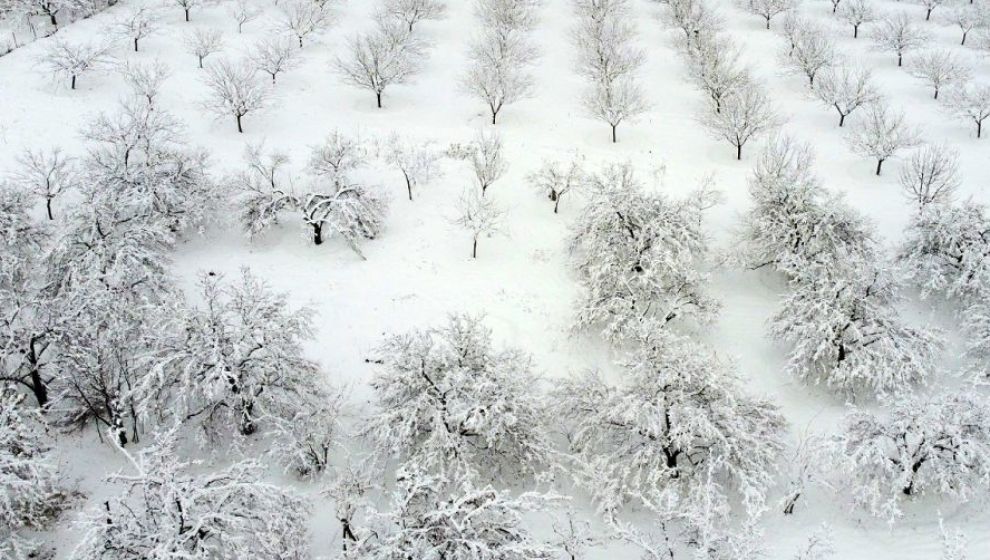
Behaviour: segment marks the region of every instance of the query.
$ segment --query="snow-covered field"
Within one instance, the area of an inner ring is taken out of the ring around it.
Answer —
[[[710,324],[669,326],[712,349],[737,368],[744,393],[768,398],[787,420],[781,472],[766,490],[766,510],[746,532],[762,531],[767,558],[794,558],[824,523],[831,527],[836,560],[945,558],[944,533],[963,532],[967,559],[990,558],[990,421],[982,445],[970,450],[977,480],[966,503],[944,487],[897,500],[904,514],[892,524],[853,504],[854,483],[831,467],[803,493],[793,514],[782,513],[797,444],[809,433],[833,435],[852,405],[885,412],[892,402],[862,390],[854,396],[799,379],[786,370],[792,344],[771,340],[769,320],[794,288],[780,272],[747,269],[742,231],[753,202],[748,186],[761,153],[779,131],[810,145],[817,156],[812,170],[826,191],[839,194],[875,228],[883,255],[893,258],[917,209],[897,179],[914,148],[899,150],[876,176],[876,159],[854,152],[847,138],[865,127],[869,107],[856,108],[840,129],[837,114],[809,89],[808,78],[788,67],[785,19],[795,14],[818,27],[836,51],[831,65],[869,68],[877,90],[893,110],[902,110],[921,142],[957,149],[959,185],[954,199],[990,204],[990,131],[977,138],[975,125],[953,117],[946,107],[960,83],[948,84],[935,100],[930,85],[908,72],[916,55],[944,49],[969,65],[972,84],[990,84],[990,32],[975,29],[960,47],[961,30],[943,18],[967,5],[955,0],[938,5],[927,22],[925,6],[906,1],[871,0],[878,18],[903,13],[928,35],[905,54],[903,68],[871,38],[879,22],[864,23],[857,38],[827,0],[805,0],[770,24],[732,0],[699,1],[721,15],[720,39],[734,44],[754,83],[764,89],[780,125],[753,137],[736,160],[736,148],[704,126],[712,105],[691,76],[683,32],[672,26],[668,2],[629,0],[621,17],[635,31],[629,41],[645,55],[635,74],[646,110],[619,125],[615,144],[608,124],[591,116],[581,101],[590,81],[579,73],[579,15],[572,0],[543,0],[534,9],[535,22],[524,34],[534,49],[531,94],[502,108],[494,127],[487,106],[464,88],[471,46],[485,29],[473,0],[446,0],[444,17],[416,22],[415,37],[426,45],[420,69],[403,82],[386,87],[380,109],[372,92],[347,83],[334,62],[348,57],[350,40],[373,29],[382,0],[351,0],[334,7],[334,22],[294,47],[298,63],[276,77],[255,75],[269,99],[264,108],[244,115],[240,134],[231,115],[218,117],[204,105],[212,94],[205,80],[212,65],[246,57],[258,43],[285,34],[279,25],[292,0],[228,0],[194,5],[186,22],[181,5],[153,0],[123,0],[0,57],[0,172],[17,174],[23,151],[59,147],[79,165],[93,155],[92,120],[101,113],[115,115],[131,91],[119,69],[124,64],[161,62],[171,69],[153,105],[182,123],[180,146],[206,150],[209,175],[223,191],[201,224],[182,234],[169,251],[168,270],[193,304],[203,297],[196,283],[207,272],[235,280],[244,266],[287,298],[289,307],[314,310],[312,338],[303,341],[305,356],[318,362],[322,385],[347,388],[348,429],[376,410],[376,394],[369,383],[383,367],[378,347],[392,335],[443,325],[451,313],[481,314],[496,348],[516,348],[531,355],[533,371],[548,381],[525,386],[535,396],[594,369],[618,384],[634,343],[628,338],[606,341],[599,328],[574,328],[583,290],[569,244],[585,207],[596,200],[589,187],[563,197],[559,209],[530,183],[545,161],[581,161],[582,170],[594,174],[611,164],[630,163],[643,189],[681,200],[706,183],[720,194],[718,204],[704,211],[702,230],[711,240],[701,285],[721,305]],[[350,179],[381,189],[390,204],[378,236],[358,241],[361,256],[330,230],[319,246],[293,211],[252,239],[243,230],[235,173],[246,171],[245,148],[261,145],[289,156],[279,179],[304,194],[310,153],[335,131],[364,143],[368,150]],[[26,533],[55,548],[55,558],[70,558],[84,531],[77,522],[121,490],[103,477],[129,467],[119,449],[97,438],[97,428],[88,423],[81,431],[51,430],[61,485],[81,493],[51,526]],[[181,441],[180,455],[226,466],[238,452],[263,461],[267,479],[300,492],[313,508],[308,518],[311,555],[335,557],[342,544],[333,501],[322,492],[334,472],[315,480],[297,480],[265,453],[271,436],[261,432],[237,447]],[[941,329],[946,341],[929,368],[928,384],[895,390],[936,395],[950,389],[985,395],[960,374],[967,335],[956,314],[963,296],[922,298],[919,288],[907,282],[898,307],[902,319],[918,329]],[[451,156],[493,130],[500,135],[507,171],[486,190],[484,200],[501,210],[501,229],[478,240],[477,258],[472,258],[472,234],[458,223],[465,197],[477,205],[478,182],[468,160]],[[79,75],[73,90],[66,75],[52,76],[47,54],[57,40],[71,45],[100,43],[115,37],[105,65]],[[439,153],[434,171],[408,199],[404,176],[380,155],[399,142]],[[72,183],[53,203],[52,240],[71,230],[67,217],[90,200]],[[574,509],[603,537],[614,535],[585,490],[561,483],[556,491],[572,496]],[[156,27],[135,52],[118,24],[141,7],[152,8]],[[200,66],[186,44],[193,29],[220,31],[223,45]],[[618,538],[588,548],[584,559],[639,558],[644,550]],[[526,515],[524,526],[552,541],[556,505]],[[621,514],[640,528],[652,527],[650,509],[633,502]],[[260,11],[239,30],[230,10],[240,1]],[[132,454],[154,440],[155,420],[147,419],[140,443],[125,446]],[[47,222],[44,201],[36,196],[30,213],[36,222]],[[730,526],[741,522],[743,508],[734,494]],[[555,433],[565,427],[561,416],[551,415],[545,426]],[[455,558],[537,558],[505,553]],[[339,442],[353,449],[369,447],[350,435]],[[823,460],[840,462],[841,452],[830,447]],[[701,552],[685,544],[676,559]],[[513,491],[535,487],[524,480],[514,480]],[[976,0],[975,8],[990,16],[986,0]],[[49,375],[58,376],[61,362],[53,359]],[[338,465],[344,452],[334,448],[331,463]],[[750,558],[738,552],[712,558]],[[44,248],[30,257],[42,263]],[[186,558],[176,552],[154,558]]]

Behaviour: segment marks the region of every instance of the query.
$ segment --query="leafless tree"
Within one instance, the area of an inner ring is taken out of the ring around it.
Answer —
[[[849,135],[848,140],[853,151],[863,156],[872,157],[877,160],[876,175],[880,176],[883,163],[903,149],[916,145],[918,141],[918,133],[916,129],[906,124],[903,112],[890,109],[885,103],[875,102],[870,105],[865,121]]]
[[[496,205],[492,199],[486,197],[472,189],[467,189],[459,199],[458,212],[455,223],[470,232],[472,236],[472,258],[477,258],[478,240],[483,237],[491,237],[502,230],[502,212]]]
[[[935,202],[949,202],[959,185],[958,164],[958,151],[944,145],[926,144],[913,152],[909,158],[901,168],[899,175],[899,182],[906,193],[921,206]]]
[[[172,72],[166,64],[158,60],[146,63],[128,60],[120,68],[120,72],[127,84],[131,89],[134,95],[145,101],[149,106],[153,106],[160,91],[162,85]]]
[[[139,41],[153,34],[159,29],[157,11],[147,7],[141,7],[131,11],[122,18],[115,22],[115,26],[122,37],[132,42],[134,51],[138,53],[139,47]]]
[[[192,10],[201,8],[209,4],[211,0],[172,0],[184,11],[184,17],[186,22],[190,22],[190,15]]]
[[[952,90],[947,100],[947,107],[957,119],[972,122],[976,125],[977,138],[981,137],[983,122],[990,117],[990,85],[969,83]]]
[[[743,7],[752,13],[762,17],[765,21],[767,31],[771,28],[771,22],[774,17],[789,11],[796,7],[796,0],[743,0]]]
[[[754,137],[778,126],[780,118],[774,108],[774,103],[762,86],[754,82],[748,82],[724,100],[721,111],[706,111],[701,118],[701,122],[710,129],[713,134],[726,140],[736,148],[737,160],[741,160],[743,146]]]
[[[946,50],[932,50],[919,53],[909,66],[910,73],[915,77],[924,81],[934,89],[934,99],[938,99],[940,90],[946,86],[967,80],[970,75],[970,67],[956,56],[953,52]]]
[[[441,0],[385,0],[382,9],[382,14],[387,17],[396,19],[406,24],[410,33],[416,24],[425,20],[435,20],[443,18],[446,13],[447,5]]]
[[[709,38],[700,38],[694,42],[692,48],[688,48],[689,63],[691,75],[697,86],[710,96],[715,112],[721,111],[722,100],[750,79],[749,72],[741,63],[738,49],[727,39],[716,36]]]
[[[862,106],[879,100],[880,95],[872,80],[871,72],[867,68],[842,66],[837,68],[829,68],[824,71],[815,86],[814,92],[825,105],[835,108],[840,117],[838,126],[842,127],[846,118],[854,111]]]
[[[942,5],[945,0],[917,0],[920,5],[926,9],[926,21],[930,21],[932,13],[937,7]]]
[[[928,34],[917,27],[911,22],[906,14],[901,11],[894,15],[881,19],[873,29],[872,37],[877,49],[891,52],[897,55],[899,67],[903,65],[903,56],[907,53],[924,45],[928,40]]]
[[[336,59],[336,68],[346,81],[353,85],[370,91],[375,94],[378,108],[382,108],[382,96],[389,85],[405,83],[420,70],[425,54],[425,44],[405,26],[395,22],[379,21],[375,29],[370,32],[357,36],[350,41],[348,56]]]
[[[533,80],[529,69],[537,54],[523,30],[494,28],[486,30],[470,49],[469,57],[471,62],[463,82],[464,89],[484,102],[490,111],[492,124],[496,124],[498,115],[505,106],[530,96],[533,89]]]
[[[481,190],[481,196],[485,196],[489,187],[506,173],[508,166],[502,155],[502,143],[500,135],[494,131],[487,133],[481,130],[470,148],[469,159]]]
[[[69,79],[71,89],[75,91],[78,77],[86,73],[108,67],[112,59],[109,53],[111,49],[111,44],[107,42],[96,42],[70,43],[61,39],[55,39],[48,47],[40,61],[56,78]]]
[[[48,150],[26,150],[17,157],[18,169],[13,176],[14,182],[23,189],[36,195],[43,199],[45,203],[48,219],[54,220],[52,204],[55,199],[73,185],[77,177],[77,171],[75,166],[74,159],[64,154],[59,147]]]
[[[974,29],[987,25],[988,14],[974,4],[966,4],[952,8],[948,14],[942,17],[943,21],[947,24],[955,25],[961,30],[961,36],[960,45],[965,45],[969,33]]]
[[[859,28],[864,24],[875,21],[876,17],[876,12],[870,0],[849,0],[843,4],[839,14],[848,24],[853,26],[854,33],[853,37],[858,39]]]
[[[237,125],[238,132],[243,133],[242,117],[261,110],[268,104],[268,90],[257,80],[255,67],[246,61],[233,62],[226,60],[221,60],[207,67],[205,82],[211,92],[205,104],[206,108],[221,116],[233,116]]]
[[[836,58],[835,48],[833,42],[822,29],[810,25],[797,35],[788,52],[783,53],[783,63],[793,71],[808,78],[810,86],[814,86],[815,78],[819,72],[833,64]]]
[[[237,27],[238,33],[242,33],[243,27],[246,23],[252,21],[262,14],[262,10],[253,4],[251,0],[235,0],[226,10],[237,23]]]
[[[210,27],[199,27],[186,34],[184,41],[187,49],[190,53],[197,57],[199,69],[204,68],[204,61],[210,55],[218,52],[224,48],[224,41],[222,33],[218,30]]]
[[[282,28],[296,37],[299,47],[303,49],[304,41],[307,37],[322,32],[333,24],[335,15],[334,6],[330,2],[320,3],[309,0],[289,0],[281,5],[282,17],[280,24]]]
[[[297,51],[294,42],[289,38],[279,38],[271,37],[258,42],[248,56],[257,69],[272,77],[272,85],[276,83],[277,75],[293,68],[298,65]]]

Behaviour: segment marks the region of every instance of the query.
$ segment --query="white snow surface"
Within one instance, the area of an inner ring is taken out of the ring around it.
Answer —
[[[297,223],[285,223],[252,242],[233,218],[217,218],[206,231],[183,242],[174,258],[176,274],[188,288],[201,270],[232,274],[245,265],[292,300],[317,310],[317,333],[307,351],[323,365],[328,381],[350,384],[355,404],[366,403],[372,366],[364,361],[384,335],[437,324],[453,311],[483,312],[498,345],[520,347],[532,354],[537,370],[549,378],[570,376],[586,368],[610,370],[618,352],[592,333],[575,335],[570,329],[578,282],[568,265],[567,236],[581,200],[564,197],[559,215],[525,183],[546,157],[567,159],[577,150],[592,163],[630,161],[649,187],[682,196],[710,174],[725,201],[709,212],[706,228],[720,251],[732,252],[739,219],[750,203],[745,182],[765,137],[747,145],[741,162],[730,145],[711,136],[696,120],[705,98],[689,83],[684,61],[675,48],[676,31],[666,29],[659,19],[660,4],[649,0],[631,2],[646,62],[639,74],[651,108],[640,118],[619,128],[619,143],[611,144],[608,126],[586,116],[578,98],[584,84],[576,72],[571,36],[577,19],[568,0],[545,0],[533,38],[540,48],[534,97],[509,106],[498,116],[510,171],[488,191],[505,211],[506,233],[480,242],[479,259],[471,260],[469,235],[451,223],[459,193],[475,181],[465,163],[444,161],[444,174],[419,189],[415,202],[408,201],[400,174],[374,166],[366,174],[389,189],[394,200],[384,235],[363,245],[363,262],[338,238],[316,247]],[[278,9],[271,5],[239,34],[223,2],[193,13],[189,24],[175,4],[162,8],[162,30],[143,41],[138,54],[123,41],[113,52],[119,59],[162,60],[174,71],[163,88],[160,104],[184,122],[188,144],[208,148],[215,176],[242,169],[245,144],[261,141],[290,155],[294,170],[301,171],[310,149],[335,128],[370,139],[394,132],[444,144],[469,141],[489,120],[486,108],[460,88],[468,45],[478,28],[470,0],[448,0],[447,18],[418,24],[433,46],[424,69],[410,84],[390,87],[379,110],[371,93],[345,85],[331,66],[351,36],[372,24],[373,0],[348,0],[336,25],[302,50],[302,64],[279,77],[272,109],[245,117],[245,134],[238,134],[231,119],[216,119],[201,106],[207,92],[195,59],[183,46],[183,33],[200,25],[223,29],[226,47],[218,56],[237,57],[270,33]],[[887,162],[882,177],[873,175],[875,162],[851,153],[843,137],[862,114],[854,113],[840,130],[835,113],[812,97],[803,77],[785,74],[778,56],[785,40],[729,0],[711,0],[725,18],[726,28],[788,122],[781,129],[815,146],[817,172],[828,189],[845,193],[850,204],[873,220],[888,247],[897,242],[912,210],[897,183],[898,159]],[[907,506],[905,517],[891,527],[849,507],[840,494],[812,493],[791,517],[772,507],[762,521],[772,558],[789,558],[814,529],[826,521],[835,529],[837,557],[844,560],[939,559],[938,517],[967,534],[971,559],[990,558],[990,512],[978,506],[921,500]],[[702,334],[707,343],[736,362],[750,392],[768,395],[786,413],[792,433],[833,431],[848,403],[789,377],[782,371],[787,348],[768,339],[766,322],[787,287],[771,274],[725,268],[714,273],[712,291],[724,304],[716,322]],[[101,110],[112,111],[127,89],[119,75],[109,72],[83,75],[75,92],[49,79],[38,61],[51,37],[28,44],[0,59],[0,170],[10,169],[21,149],[57,146],[76,154],[84,149],[81,125]],[[945,142],[960,150],[961,196],[990,203],[990,138],[976,139],[974,128],[946,116],[925,85],[898,67],[892,54],[873,51],[868,26],[857,40],[824,0],[805,0],[799,11],[827,26],[843,55],[872,69],[883,94],[923,130],[924,141]],[[88,497],[55,528],[59,559],[67,556],[78,536],[72,527],[73,516],[107,492],[99,478],[122,465],[114,450],[89,434],[59,437],[60,459],[68,476]],[[932,34],[932,45],[960,51],[972,61],[976,79],[990,81],[990,56],[958,45],[958,30],[935,21],[926,23],[922,6],[889,0],[875,2],[880,12],[903,10]],[[313,553],[330,555],[339,547],[330,505],[318,495],[318,486],[284,480],[314,498]],[[134,5],[158,5],[154,0],[122,0],[117,6],[58,31],[60,38],[81,39],[105,35],[111,22]],[[918,324],[934,323],[957,335],[948,313],[912,294],[908,314]],[[934,384],[953,383],[959,345],[949,345]],[[591,559],[637,558],[636,549],[614,543],[590,552]]]

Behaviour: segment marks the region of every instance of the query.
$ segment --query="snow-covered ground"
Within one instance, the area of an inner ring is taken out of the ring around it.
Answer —
[[[203,270],[234,275],[244,266],[289,296],[291,304],[315,309],[317,333],[306,348],[333,383],[349,384],[355,405],[369,402],[370,354],[386,335],[441,323],[451,311],[482,312],[498,344],[532,353],[536,370],[552,379],[569,377],[586,369],[611,370],[619,353],[593,332],[573,333],[571,326],[579,287],[568,256],[569,228],[583,201],[580,195],[563,199],[559,215],[526,181],[544,160],[584,155],[589,169],[608,162],[631,162],[648,187],[680,198],[710,177],[724,200],[707,213],[705,227],[720,254],[737,252],[739,218],[751,205],[746,183],[767,135],[748,143],[740,162],[729,144],[713,137],[697,118],[706,108],[704,95],[691,84],[676,30],[666,28],[659,15],[664,5],[650,0],[631,0],[632,15],[646,59],[638,75],[650,108],[640,117],[619,127],[619,143],[611,143],[607,125],[587,117],[579,98],[585,82],[576,72],[572,34],[577,21],[570,0],[544,0],[532,38],[539,50],[533,95],[503,109],[496,127],[504,142],[508,173],[487,192],[504,211],[504,233],[480,241],[478,258],[472,260],[470,235],[453,223],[459,195],[476,180],[465,162],[444,159],[441,171],[408,201],[402,175],[379,164],[361,172],[388,189],[393,202],[382,236],[361,246],[367,260],[361,260],[339,238],[313,246],[308,231],[287,222],[251,241],[243,232],[234,211],[216,216],[202,233],[184,240],[173,257],[176,274],[189,289]],[[245,146],[260,142],[288,153],[293,171],[301,173],[311,150],[334,129],[370,140],[394,133],[443,145],[468,142],[489,123],[488,110],[461,87],[470,42],[480,29],[470,0],[449,0],[445,19],[418,24],[431,46],[425,66],[410,83],[388,87],[380,110],[371,93],[345,84],[331,63],[345,52],[347,40],[372,25],[375,0],[350,0],[341,8],[339,20],[316,40],[307,39],[299,66],[279,76],[270,109],[247,115],[241,135],[230,118],[215,119],[201,104],[209,94],[194,56],[185,49],[184,36],[190,29],[211,27],[223,31],[225,47],[212,57],[236,57],[270,34],[279,8],[259,0],[265,11],[239,34],[224,2],[193,11],[190,23],[174,3],[160,8],[161,28],[132,53],[124,41],[112,51],[119,60],[162,61],[172,69],[158,103],[184,122],[186,143],[207,148],[216,178],[242,169]],[[786,40],[774,29],[729,0],[711,0],[724,17],[725,28],[786,121],[780,128],[815,147],[816,172],[827,189],[840,193],[875,224],[888,248],[899,242],[914,208],[896,182],[901,159],[886,162],[883,176],[874,176],[875,161],[850,152],[845,137],[863,115],[856,112],[840,130],[835,113],[810,94],[805,77],[786,73],[780,58]],[[782,489],[774,488],[762,523],[772,558],[789,558],[817,527],[826,522],[835,530],[837,555],[842,560],[940,558],[939,518],[968,535],[970,559],[990,558],[990,513],[984,505],[918,500],[905,508],[905,516],[892,526],[849,507],[843,492],[812,491],[793,515],[785,516],[776,505]],[[768,339],[766,322],[788,288],[779,277],[730,265],[714,270],[711,291],[723,304],[716,321],[699,336],[720,354],[735,361],[750,393],[765,394],[783,409],[794,441],[801,432],[832,432],[848,403],[825,390],[797,381],[784,372],[787,348]],[[0,58],[0,170],[13,169],[21,149],[57,146],[76,156],[84,153],[83,125],[100,111],[112,111],[127,90],[121,77],[113,72],[86,73],[73,91],[46,73],[39,61],[52,38],[43,38]],[[990,203],[990,138],[977,139],[973,127],[948,117],[927,86],[897,66],[894,55],[874,50],[867,24],[857,40],[824,0],[804,0],[798,11],[827,27],[842,56],[872,69],[881,92],[921,130],[925,142],[946,143],[960,151],[961,197]],[[86,434],[59,436],[60,464],[87,497],[78,509],[99,503],[107,491],[99,479],[122,464],[115,450]],[[924,22],[924,8],[906,1],[875,0],[877,11],[903,11],[931,34],[930,43],[966,55],[978,80],[990,80],[988,52],[958,46],[959,31],[939,21]],[[115,7],[62,28],[56,36],[74,41],[107,35],[110,24],[136,5],[159,6],[157,0],[121,0]],[[317,486],[285,479],[314,499],[313,552],[330,555],[337,548],[337,528]],[[913,323],[946,327],[953,342],[960,336],[950,313],[920,299],[912,290],[906,312]],[[70,510],[57,525],[58,558],[66,558],[79,534],[70,524],[78,512]],[[955,342],[945,350],[933,385],[951,384],[960,348]],[[616,544],[589,551],[590,559],[638,557],[632,546]],[[77,204],[70,195],[56,205]]]

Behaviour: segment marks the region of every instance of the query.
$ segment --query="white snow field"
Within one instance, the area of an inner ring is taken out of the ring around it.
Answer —
[[[152,110],[170,113],[182,125],[181,147],[205,149],[209,175],[223,191],[201,224],[181,233],[168,254],[167,270],[193,305],[204,298],[197,283],[205,272],[236,280],[244,267],[287,298],[288,307],[313,309],[312,337],[303,341],[303,355],[319,364],[319,385],[346,388],[346,431],[331,452],[329,472],[306,480],[287,472],[267,452],[273,436],[266,432],[201,446],[188,426],[174,453],[198,463],[191,472],[217,471],[241,456],[261,460],[264,480],[298,493],[309,503],[307,557],[337,557],[343,545],[335,502],[323,492],[345,456],[371,445],[355,434],[379,401],[370,383],[384,368],[379,348],[390,336],[441,326],[452,313],[480,314],[496,349],[517,348],[532,357],[532,370],[547,382],[525,384],[523,391],[537,397],[592,370],[619,384],[634,344],[630,338],[605,339],[600,328],[574,328],[584,292],[569,243],[583,210],[594,198],[587,187],[562,197],[559,210],[529,182],[545,161],[581,158],[583,170],[595,174],[610,164],[630,163],[643,189],[681,200],[706,183],[720,194],[719,203],[704,211],[701,231],[711,240],[701,285],[720,305],[711,323],[670,327],[709,348],[738,371],[742,392],[775,404],[786,421],[779,472],[765,488],[765,508],[752,525],[745,524],[740,494],[730,492],[731,515],[714,520],[755,538],[765,556],[694,542],[673,530],[675,558],[896,560],[990,559],[990,410],[981,410],[984,440],[958,453],[972,464],[966,501],[944,480],[913,496],[895,497],[901,515],[892,522],[855,503],[856,483],[837,469],[844,452],[832,446],[811,467],[826,470],[805,488],[792,514],[783,513],[797,445],[811,433],[832,438],[853,406],[886,415],[894,401],[867,391],[841,392],[787,371],[792,344],[770,338],[770,320],[796,285],[771,267],[750,271],[743,259],[743,219],[754,205],[748,184],[762,152],[779,132],[810,145],[816,157],[812,170],[827,193],[836,193],[867,220],[886,259],[898,252],[917,208],[897,180],[915,148],[899,150],[876,176],[877,160],[854,152],[846,138],[867,126],[868,107],[857,108],[839,128],[837,112],[815,97],[804,74],[789,69],[785,19],[796,15],[817,26],[834,47],[833,65],[868,68],[879,94],[918,131],[919,144],[942,144],[958,152],[958,200],[990,204],[990,130],[977,139],[975,124],[954,118],[946,107],[963,82],[948,83],[935,100],[931,86],[909,72],[924,53],[946,50],[969,66],[969,83],[990,85],[990,4],[973,0],[984,19],[960,46],[961,30],[944,18],[969,5],[957,0],[937,4],[928,22],[924,5],[904,0],[870,0],[877,19],[902,13],[926,35],[898,67],[896,54],[875,48],[876,21],[863,24],[857,36],[828,0],[805,0],[767,22],[733,0],[704,0],[721,18],[720,39],[733,42],[754,83],[764,89],[780,123],[745,144],[739,161],[734,147],[701,122],[712,110],[707,94],[696,87],[684,48],[685,34],[670,23],[671,2],[628,0],[620,17],[634,28],[631,46],[641,49],[644,61],[634,72],[646,110],[619,125],[615,144],[608,124],[591,116],[581,101],[589,82],[579,72],[579,14],[573,0],[542,0],[531,10],[535,21],[523,34],[538,54],[531,68],[532,94],[503,107],[494,126],[487,106],[464,87],[471,45],[485,28],[473,0],[446,0],[443,17],[417,22],[414,31],[426,48],[419,72],[385,89],[380,109],[373,92],[350,85],[335,66],[354,37],[373,28],[382,0],[347,0],[334,7],[333,24],[290,45],[298,61],[274,80],[260,73],[250,79],[270,97],[265,108],[245,114],[241,134],[232,115],[219,117],[207,108],[209,69],[246,56],[257,43],[285,35],[279,24],[293,0],[225,0],[194,5],[187,22],[180,4],[146,0],[123,0],[91,17],[73,21],[0,57],[0,176],[17,175],[23,151],[59,148],[78,163],[94,156],[88,123],[101,113],[116,114],[131,91],[119,69],[125,63],[160,61],[170,69]],[[359,255],[341,235],[325,231],[322,245],[293,210],[255,237],[245,233],[233,174],[246,170],[245,149],[260,143],[289,157],[281,179],[304,193],[310,152],[335,131],[375,148],[402,141],[443,151],[432,176],[415,187],[412,201],[400,171],[370,151],[351,178],[384,194],[390,202],[378,235],[358,241]],[[59,484],[77,494],[52,523],[18,531],[61,558],[139,558],[152,552],[99,553],[78,546],[88,530],[81,521],[122,490],[104,477],[133,468],[119,449],[97,436],[107,428],[88,422],[80,429],[51,428]],[[984,399],[987,388],[972,384],[963,355],[971,330],[959,321],[960,293],[924,298],[917,284],[905,282],[897,308],[910,327],[940,333],[946,341],[928,366],[926,384],[897,383],[896,392],[932,395],[958,390]],[[448,155],[495,130],[500,136],[507,170],[483,194],[501,210],[501,231],[478,239],[477,258],[472,258],[472,233],[457,223],[465,193],[481,192],[469,162]],[[620,537],[593,502],[594,489],[572,484],[566,473],[555,488],[601,540],[576,556],[585,559],[668,558]],[[80,74],[73,90],[66,75],[52,76],[45,59],[55,41],[101,43],[113,38],[106,65]],[[536,540],[559,541],[551,527],[565,507],[558,502],[525,514],[521,526]],[[130,39],[119,36],[119,22],[145,6],[158,25],[135,53]],[[66,232],[68,216],[90,201],[72,184],[54,202],[52,240]],[[571,558],[561,547],[547,556],[509,549],[444,556],[409,548],[410,558]],[[200,65],[186,44],[193,30],[220,32],[223,46]],[[657,528],[655,511],[634,501],[622,508],[620,518],[643,530]],[[130,454],[147,447],[168,422],[146,418],[139,442],[124,446]],[[232,558],[237,545],[189,556],[157,549],[155,558]],[[563,412],[546,419],[546,434],[565,453]],[[506,477],[492,483],[513,493],[542,487],[526,477]],[[239,1],[260,10],[240,31],[231,10]],[[834,553],[808,547],[810,539],[830,532]],[[48,223],[43,198],[33,197],[31,219]],[[393,463],[384,478],[387,496],[396,486]],[[252,549],[242,557],[297,557]],[[361,558],[388,558],[381,545]],[[966,538],[957,550],[950,541],[957,531]],[[28,257],[41,263],[47,248]],[[21,407],[35,404],[28,391]],[[894,363],[895,374],[911,365]]]

